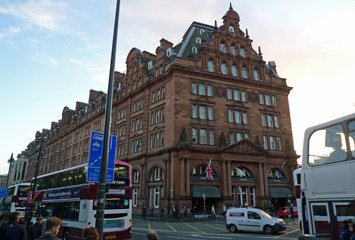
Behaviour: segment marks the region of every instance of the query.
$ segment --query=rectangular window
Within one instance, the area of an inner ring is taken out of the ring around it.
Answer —
[[[213,95],[213,89],[211,85],[208,85],[207,88],[207,96],[212,97]]]
[[[197,118],[197,105],[193,104],[192,107],[192,118]]]
[[[215,130],[211,129],[209,131],[209,143],[210,145],[214,145],[214,131]]]
[[[271,103],[270,95],[265,95],[265,103],[268,107],[269,105],[270,107]]]
[[[274,118],[274,126],[277,128],[279,128],[279,125],[278,116],[275,115]]]
[[[192,94],[197,94],[197,84],[196,83],[192,83]]]
[[[268,140],[267,136],[264,135],[263,138],[263,143],[264,149],[268,149]]]
[[[242,97],[242,101],[245,102],[247,101],[246,96],[246,92],[244,91],[241,92]]]
[[[242,133],[238,132],[236,134],[236,141],[239,142],[239,141],[243,140]]]
[[[139,192],[138,188],[133,188],[133,206],[136,207],[137,206],[138,198],[138,192]]]
[[[201,105],[200,107],[199,105],[199,118],[205,120],[206,118],[206,106]]]
[[[205,90],[205,84],[199,84],[199,95],[205,96],[206,95]]]
[[[275,141],[274,137],[272,136],[269,137],[270,145],[270,149],[272,150],[276,150]]]
[[[234,89],[233,92],[233,96],[235,101],[240,101],[240,91],[236,89]]]
[[[159,208],[160,206],[160,187],[154,187],[154,208]]]
[[[261,114],[261,123],[262,127],[266,127],[267,126],[266,121],[266,115],[265,114]]]
[[[229,123],[233,123],[233,110],[229,109],[228,110],[228,121]]]
[[[232,100],[232,89],[227,88],[227,98],[228,100]]]
[[[208,106],[207,108],[208,112],[208,120],[213,120],[213,107]]]
[[[207,143],[206,138],[206,129],[200,129],[200,144],[206,144]]]
[[[235,123],[240,124],[242,123],[241,116],[241,112],[237,110],[235,112]]]
[[[259,103],[262,105],[264,105],[264,98],[263,94],[259,94]]]
[[[267,119],[268,127],[273,127],[273,119],[272,115],[267,115]]]
[[[274,96],[272,96],[272,106],[277,106],[276,97]]]
[[[248,117],[246,112],[241,113],[243,114],[243,124],[247,125],[248,123]]]
[[[192,128],[192,143],[197,143],[197,129],[196,128]]]
[[[255,201],[256,203],[255,198],[255,187],[250,187],[249,192],[250,190],[250,207],[254,207],[255,205]]]

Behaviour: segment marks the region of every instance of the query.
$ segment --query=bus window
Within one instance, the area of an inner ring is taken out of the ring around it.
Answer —
[[[309,152],[308,161],[309,165],[313,166],[326,164],[336,162],[342,161],[346,160],[347,155],[346,154],[346,146],[345,135],[342,126],[339,124],[324,129],[320,129],[316,131],[310,136],[309,143]]]
[[[313,227],[317,235],[323,235],[325,236],[330,235],[330,218],[327,203],[312,203],[311,206],[313,221]]]
[[[350,121],[348,126],[349,130],[349,140],[350,150],[352,154],[352,158],[355,158],[355,121]]]

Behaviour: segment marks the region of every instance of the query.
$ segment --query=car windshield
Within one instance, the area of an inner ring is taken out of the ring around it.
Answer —
[[[269,214],[262,210],[260,210],[260,214],[265,218],[272,218]]]

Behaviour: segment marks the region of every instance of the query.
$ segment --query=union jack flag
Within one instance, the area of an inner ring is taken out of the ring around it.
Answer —
[[[212,176],[213,170],[212,160],[210,158],[210,160],[205,172],[206,174],[206,179],[209,180],[213,180],[213,174]]]

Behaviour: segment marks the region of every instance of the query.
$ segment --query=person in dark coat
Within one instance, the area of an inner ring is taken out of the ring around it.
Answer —
[[[47,219],[45,226],[45,232],[43,235],[36,239],[37,240],[61,240],[61,239],[57,237],[60,228],[62,224],[62,220],[56,217],[51,217]]]
[[[28,240],[33,240],[41,236],[43,233],[44,228],[43,227],[43,218],[41,217],[37,217],[36,219],[36,223],[33,224],[28,227]]]
[[[99,233],[97,229],[93,227],[89,226],[85,228],[84,227],[82,234],[84,238],[84,240],[99,240]]]
[[[19,224],[20,218],[20,213],[16,212],[12,212],[10,216],[9,221],[5,224],[1,226],[0,227],[0,239],[3,240],[7,239],[10,240],[27,240],[27,236],[25,227],[23,225]]]

